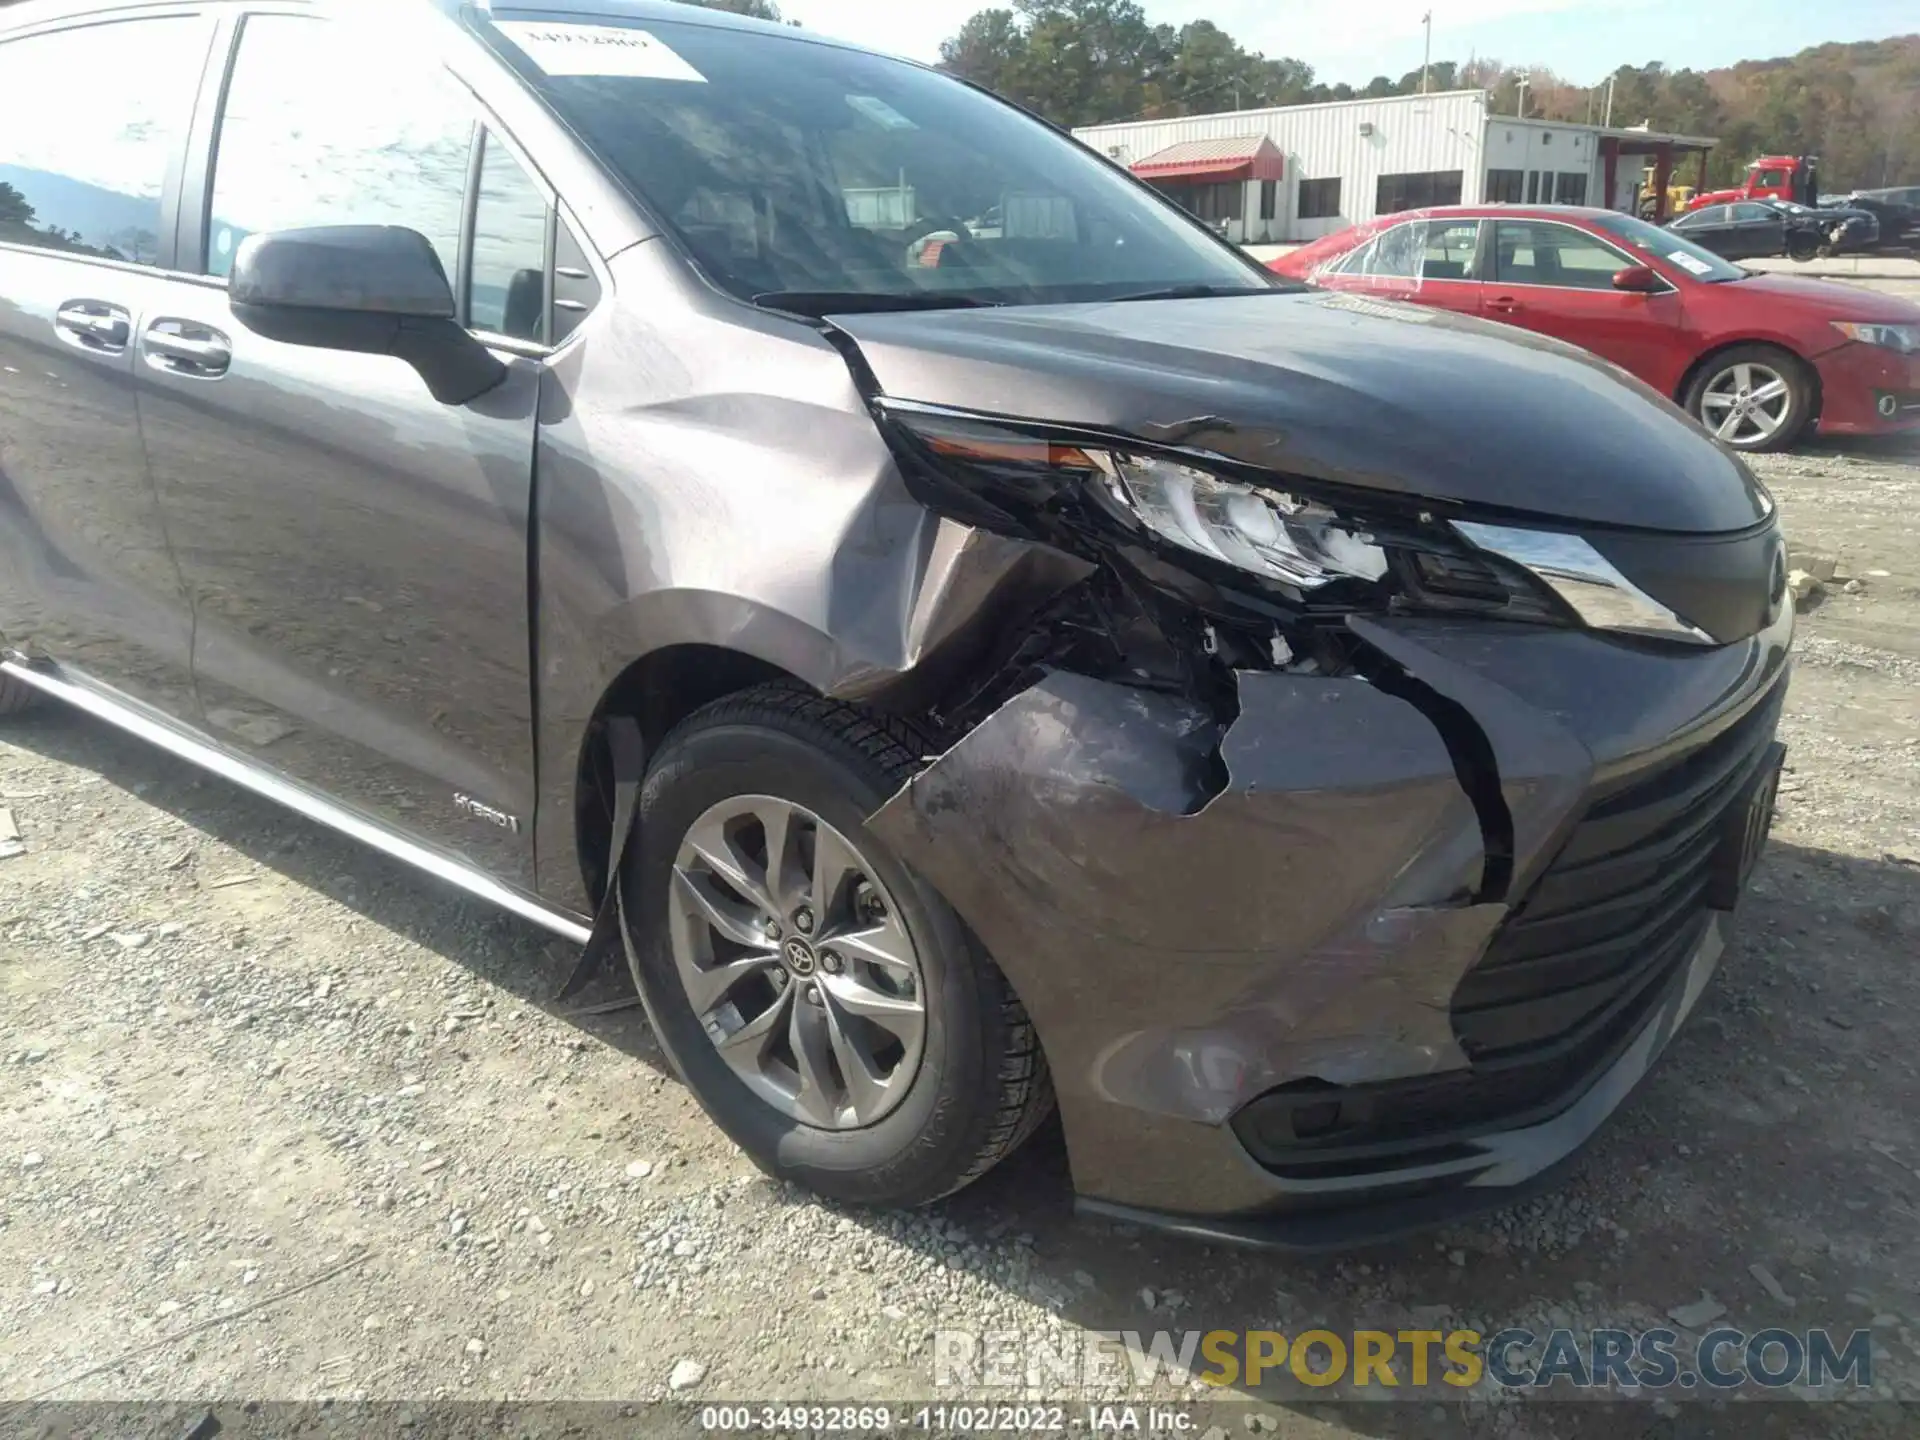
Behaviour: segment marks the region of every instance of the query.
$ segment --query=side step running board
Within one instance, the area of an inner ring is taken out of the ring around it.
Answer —
[[[153,745],[417,869],[577,943],[585,943],[591,934],[588,925],[503,883],[466,862],[402,836],[382,824],[234,754],[192,736],[163,717],[98,690],[69,681],[53,670],[8,659],[0,661],[0,671],[128,732]]]

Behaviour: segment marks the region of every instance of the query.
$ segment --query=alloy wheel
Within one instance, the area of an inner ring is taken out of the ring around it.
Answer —
[[[927,1025],[922,964],[896,904],[871,865],[845,836],[801,805],[757,794],[732,798],[708,809],[686,832],[672,874],[669,932],[673,959],[697,1020],[724,1061],[756,1095],[787,1117],[811,1126],[843,1131],[873,1124],[901,1103],[919,1067]]]
[[[1719,439],[1740,446],[1758,445],[1778,434],[1790,418],[1794,398],[1787,378],[1772,367],[1756,362],[1744,361],[1731,365],[1713,376],[1700,395],[1701,422]]]

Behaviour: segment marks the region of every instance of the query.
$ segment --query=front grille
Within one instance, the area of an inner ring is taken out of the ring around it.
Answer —
[[[1444,1159],[1473,1134],[1537,1123],[1571,1104],[1639,1033],[1705,932],[1714,851],[1731,807],[1740,802],[1766,757],[1781,712],[1782,689],[1705,744],[1618,785],[1599,789],[1553,859],[1455,990],[1451,1018],[1469,1068],[1367,1086],[1290,1085],[1257,1098],[1235,1116],[1235,1128],[1256,1158],[1278,1173],[1299,1178],[1360,1174]]]
[[[1452,1001],[1453,1028],[1463,1050],[1475,1062],[1551,1047],[1577,1046],[1592,1032],[1606,1030],[1689,955],[1704,924],[1711,863],[1730,808],[1741,800],[1764,759],[1779,718],[1781,698],[1777,693],[1705,745],[1593,801],[1525,899],[1506,920],[1478,964],[1463,977]]]

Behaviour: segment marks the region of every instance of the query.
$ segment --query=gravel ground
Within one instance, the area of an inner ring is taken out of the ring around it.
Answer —
[[[1779,825],[1732,951],[1688,1029],[1561,1191],[1483,1221],[1363,1254],[1306,1260],[1234,1253],[1073,1219],[1058,1131],[1048,1131],[987,1181],[938,1209],[904,1216],[841,1212],[764,1179],[711,1127],[667,1069],[635,1011],[564,1015],[547,1003],[572,963],[569,948],[78,715],[42,710],[0,730],[0,798],[24,840],[0,872],[0,1399],[248,1396],[266,1399],[927,1398],[935,1330],[1017,1330],[1045,1338],[1124,1329],[1656,1325],[1678,1308],[1693,1325],[1873,1327],[1878,1394],[1920,1400],[1920,1072],[1911,1038],[1920,985],[1920,446],[1825,446],[1760,461],[1796,546],[1831,553],[1838,571],[1805,617],[1785,735],[1792,748]],[[1676,1408],[1647,1398],[1628,1427],[1590,1407],[1525,1405],[1481,1386],[1449,1407],[1267,1403],[1281,1435],[1413,1435],[1446,1417],[1488,1434],[1640,1434]],[[1800,1414],[1789,1432],[1907,1433],[1891,1407],[1851,1405]],[[1111,1388],[1139,1396],[1199,1393],[1164,1378]]]

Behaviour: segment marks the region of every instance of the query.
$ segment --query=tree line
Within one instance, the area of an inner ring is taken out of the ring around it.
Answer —
[[[1541,67],[1521,67],[1491,58],[1435,62],[1425,77],[1430,90],[1485,88],[1496,113],[1575,122],[1603,121],[1611,78],[1613,123],[1721,139],[1709,162],[1709,183],[1728,183],[1759,153],[1819,154],[1825,190],[1920,183],[1920,34],[1879,41],[1816,46],[1788,58],[1747,62],[1717,70],[1670,69],[1661,63],[1624,67],[1585,86]],[[1417,93],[1423,73],[1375,76],[1363,85],[1324,82],[1303,61],[1250,51],[1210,20],[1178,26],[1150,23],[1139,0],[1011,0],[1011,5],[978,11],[942,47],[942,67],[1010,98],[1061,126]],[[764,0],[706,0],[728,9],[771,8]]]

